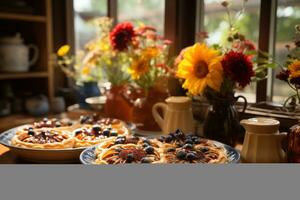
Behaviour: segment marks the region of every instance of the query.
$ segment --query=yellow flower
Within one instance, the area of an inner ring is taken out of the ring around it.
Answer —
[[[147,58],[152,58],[157,56],[159,52],[157,48],[155,47],[150,47],[146,48],[144,51],[143,49],[142,56],[143,56]]]
[[[149,60],[143,57],[140,58],[135,60],[134,60],[132,65],[129,69],[129,72],[133,80],[137,80],[138,79],[149,70]]]
[[[220,56],[218,51],[207,47],[205,44],[197,43],[191,47],[186,49],[183,55],[183,60],[179,63],[177,71],[177,76],[180,78],[185,79],[184,83],[182,87],[189,90],[189,92],[193,95],[201,94],[207,86],[219,92],[223,79],[223,71],[222,67],[221,62],[222,57]]]
[[[62,56],[66,55],[69,51],[70,50],[70,46],[68,45],[63,45],[62,48],[61,46],[57,52],[58,56]]]
[[[288,67],[288,69],[290,73],[290,78],[296,78],[300,77],[300,60],[296,60],[292,62]]]
[[[90,67],[86,66],[82,68],[82,74],[84,75],[88,75],[90,72]]]

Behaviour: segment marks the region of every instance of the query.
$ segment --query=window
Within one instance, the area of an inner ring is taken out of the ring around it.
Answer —
[[[300,23],[299,19],[300,19],[300,0],[278,0],[277,17],[276,39],[275,50],[275,54],[276,60],[282,64],[284,64],[286,60],[287,50],[284,46],[288,44],[292,47],[293,46],[292,42],[295,32],[293,28]],[[273,98],[272,100],[279,103],[283,103],[286,98],[291,95],[293,91],[288,87],[286,83],[281,81],[274,78],[273,89]],[[277,74],[281,69],[276,69],[274,74]]]
[[[75,37],[75,42],[76,50],[82,49],[86,43],[90,40],[95,37],[96,32],[96,28],[92,25],[91,20],[98,17],[105,16],[107,15],[107,0],[74,0],[74,15]]]
[[[164,19],[165,1],[163,0],[125,0],[127,1],[122,0],[118,0],[118,22],[127,21],[129,21],[137,23],[141,22],[145,24],[150,26],[154,26],[157,30],[159,34],[163,34],[164,32]]]
[[[225,8],[221,6],[221,0],[204,0],[204,13],[205,11],[204,20],[204,31],[208,32],[209,37],[207,41],[210,44],[225,44],[227,41],[227,34],[229,29],[227,21],[227,16]],[[247,1],[245,13],[239,17],[241,18],[237,22],[236,26],[239,27],[240,32],[256,44],[256,48],[258,46],[259,26],[259,18],[260,4],[260,0]],[[251,85],[247,87],[242,91],[237,92],[245,96],[249,102],[255,102],[256,92],[256,84],[251,82]],[[236,1],[230,1],[230,6],[232,10],[238,11],[242,9],[242,0]]]

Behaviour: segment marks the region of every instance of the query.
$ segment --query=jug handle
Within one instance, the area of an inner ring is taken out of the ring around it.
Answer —
[[[236,99],[234,100],[238,101],[239,98],[242,98],[244,101],[244,107],[243,105],[242,115],[244,113],[246,109],[248,104],[247,100],[244,96],[240,95],[234,98]]]
[[[160,127],[162,129],[163,129],[164,119],[165,114],[167,109],[167,104],[159,102],[160,103],[156,103],[152,108],[152,114],[154,119]],[[158,111],[158,108],[161,108],[163,113],[162,112],[163,116],[160,115]]]
[[[39,50],[37,46],[33,44],[29,44],[28,46],[29,50],[32,49],[33,51],[33,56],[29,62],[29,66],[30,66],[34,65],[37,61],[39,56]]]
[[[286,152],[287,152],[288,140],[287,142],[288,137],[288,133],[286,132],[281,132],[281,134],[280,132],[278,136],[277,134],[278,139],[281,144],[281,148]]]

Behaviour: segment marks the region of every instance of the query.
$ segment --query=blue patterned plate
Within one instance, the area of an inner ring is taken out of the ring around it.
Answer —
[[[225,144],[219,143],[221,142],[213,141],[215,145],[221,147],[225,148],[227,152],[227,156],[229,160],[228,163],[232,164],[235,163],[239,163],[240,161],[240,154],[238,151],[231,147]],[[80,161],[82,164],[89,165],[93,165],[96,158],[95,151],[95,147],[90,147],[86,149],[80,154]]]

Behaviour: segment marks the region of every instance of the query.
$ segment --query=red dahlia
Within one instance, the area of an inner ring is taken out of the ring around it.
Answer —
[[[289,70],[287,70],[283,69],[283,70],[279,72],[276,76],[277,79],[287,82],[290,74],[289,75]]]
[[[117,50],[122,51],[127,49],[129,44],[132,42],[135,35],[135,33],[133,25],[129,22],[124,22],[119,24],[111,31],[110,36],[110,41],[112,46],[114,50]]]
[[[248,57],[244,54],[242,52],[230,51],[229,52],[225,54],[222,61],[222,65],[225,75],[227,75],[229,79],[233,81],[238,83],[240,87],[244,87],[250,83],[251,79],[251,77],[255,75],[255,73],[253,70],[253,65],[249,57]]]

